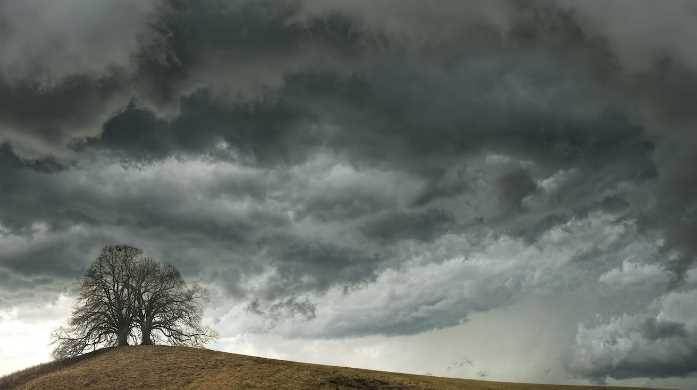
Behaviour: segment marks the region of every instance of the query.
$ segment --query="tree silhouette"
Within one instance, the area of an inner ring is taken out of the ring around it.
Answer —
[[[197,286],[187,286],[177,269],[171,265],[163,265],[150,258],[144,258],[136,267],[134,282],[136,292],[136,304],[138,309],[136,313],[136,321],[141,338],[141,345],[150,345],[157,341],[162,341],[174,345],[199,345],[206,342],[210,335],[210,331],[200,325],[201,317],[201,306],[204,290]]]
[[[129,345],[129,341],[137,342],[139,335],[141,344],[150,345],[157,341],[174,345],[202,346],[214,333],[201,325],[202,301],[204,290],[197,286],[188,286],[174,266],[161,264],[152,258],[144,257],[140,249],[123,245],[105,246],[100,255],[83,275],[78,299],[67,325],[56,330],[53,335],[54,350],[53,355],[56,359],[75,356],[100,347]]]

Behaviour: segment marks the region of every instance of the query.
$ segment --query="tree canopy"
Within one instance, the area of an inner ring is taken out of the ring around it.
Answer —
[[[129,341],[143,345],[162,344],[200,346],[206,343],[213,335],[212,330],[201,325],[202,306],[205,290],[199,286],[187,284],[174,266],[161,263],[152,258],[144,256],[140,249],[124,245],[105,246],[101,253],[83,275],[76,305],[66,325],[53,333],[54,357],[61,358],[75,356],[100,347],[129,345]]]

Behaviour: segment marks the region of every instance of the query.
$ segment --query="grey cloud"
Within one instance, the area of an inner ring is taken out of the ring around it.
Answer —
[[[555,167],[616,161],[636,170],[617,174],[635,177],[651,164],[641,129],[621,115],[609,114],[605,107],[614,105],[614,98],[607,99],[580,68],[549,54],[506,53],[495,49],[459,52],[438,57],[435,63],[398,49],[375,52],[365,65],[309,67],[287,73],[282,84],[265,96],[232,98],[203,90],[180,97],[178,110],[172,117],[146,105],[129,105],[105,122],[100,136],[88,138],[78,151],[83,158],[91,153],[90,148],[121,153],[124,159],[162,160],[180,154],[217,156],[220,142],[254,162],[277,167],[300,164],[317,152],[328,149],[353,162],[412,172],[426,178],[440,175],[448,164],[468,154],[492,149]],[[173,2],[158,10],[156,26],[165,37],[151,42],[164,44],[165,61],[156,63],[182,71],[182,77],[196,77],[193,71],[202,53],[237,48],[250,55],[294,49],[304,41],[328,36],[323,44],[340,47],[337,36],[351,46],[362,47],[349,18],[319,16],[293,24],[293,5],[276,8],[271,3],[255,4],[244,2],[232,4]],[[42,189],[25,199],[13,199],[14,210],[4,213],[5,219],[30,224],[32,220],[47,219],[57,225],[74,223],[101,224],[147,228],[175,229],[181,233],[246,243],[257,239],[256,225],[243,221],[218,221],[213,213],[203,213],[201,217],[175,213],[180,198],[155,191],[150,195],[119,199],[88,189],[76,197],[57,179],[22,174],[23,184]],[[385,206],[384,199],[367,194],[361,202],[341,204],[339,191],[323,201],[320,197],[301,208],[308,215],[319,215],[327,221],[347,215],[363,216]],[[404,226],[398,231],[377,228],[377,236],[431,239],[447,230],[448,218],[434,218],[434,231],[413,231]],[[443,189],[435,182],[414,205],[423,205],[434,199],[452,198],[468,189],[460,182]],[[499,191],[515,209],[531,191],[533,183],[529,177],[522,188],[517,181],[507,186],[504,180]],[[244,34],[231,21],[237,20],[249,27]],[[419,216],[413,211],[396,211],[394,216]],[[273,225],[283,225],[283,217],[268,217]],[[559,76],[549,76],[559,67],[569,69]],[[80,105],[82,99],[55,99]],[[265,194],[257,186],[251,188],[258,198]],[[39,204],[59,204],[53,209],[35,206]],[[156,49],[150,60],[162,60]],[[256,44],[262,37],[269,37],[261,47]],[[61,89],[49,89],[48,93],[58,93]],[[599,134],[594,128],[608,129]],[[205,19],[211,23],[193,23]]]
[[[568,65],[544,56],[512,55],[495,52],[479,52],[477,59],[457,58],[458,69],[449,69],[443,65],[404,61],[397,67],[396,59],[387,56],[377,65],[346,72],[336,68],[314,69],[288,74],[283,85],[269,96],[231,102],[202,91],[183,98],[180,103],[180,111],[174,119],[166,120],[147,110],[130,106],[106,123],[102,135],[87,143],[129,151],[136,155],[162,157],[182,151],[209,152],[218,141],[225,141],[233,148],[262,162],[293,163],[303,160],[319,147],[330,147],[353,158],[363,158],[380,163],[394,164],[429,175],[437,174],[458,154],[488,149],[531,157],[543,163],[596,165],[626,159],[624,169],[637,178],[650,177],[653,167],[649,157],[652,143],[643,137],[641,128],[614,107],[616,102],[601,97],[601,90],[581,74],[569,70],[565,80],[547,76],[552,67]],[[418,165],[409,166],[413,155],[421,156]],[[393,142],[395,133],[403,135],[399,142]]]
[[[695,319],[682,307],[694,298],[694,290],[669,293],[653,304],[653,314],[624,315],[593,327],[580,327],[577,335],[574,353],[569,367],[578,374],[589,376],[601,381],[608,378],[659,377],[685,376],[695,372],[694,362],[697,357],[697,345],[695,335]]]
[[[634,237],[635,231],[626,228],[621,232],[612,232],[618,225],[605,226],[600,231],[593,226],[601,220],[611,220],[608,216],[596,216],[584,221],[570,221],[556,232],[548,232],[533,246],[515,238],[486,235],[474,238],[469,234],[448,234],[433,241],[402,246],[397,252],[408,258],[397,266],[377,271],[372,279],[344,288],[336,286],[321,294],[308,293],[307,297],[316,309],[316,318],[302,319],[290,316],[275,319],[273,323],[250,324],[248,328],[263,332],[273,332],[294,337],[337,337],[364,336],[373,334],[396,335],[414,334],[437,328],[453,326],[465,321],[471,314],[513,304],[522,296],[572,290],[586,295],[585,287],[577,285],[579,281],[599,276],[608,265],[616,263],[617,257],[634,255],[646,248],[628,248]],[[579,269],[575,257],[585,253],[594,266],[586,271]],[[617,245],[621,250],[608,250],[608,254],[593,254],[607,249],[609,245]],[[284,298],[270,298],[266,306],[270,306]],[[643,304],[635,301],[634,307]]]
[[[578,3],[562,0],[559,5],[574,12],[579,24],[587,34],[606,38],[623,64],[634,70],[640,70],[655,59],[670,56],[694,68],[697,64],[697,59],[687,44],[697,33],[694,24],[697,12],[694,4],[688,1],[676,1],[659,6],[653,1],[600,1],[589,3]]]
[[[132,34],[145,36],[134,44],[132,35],[125,37],[123,47],[112,50],[122,56],[135,58],[136,68],[131,72],[132,76],[118,83],[135,83],[132,93],[142,92],[146,96],[160,96],[176,100],[181,91],[195,84],[197,78],[205,80],[205,73],[220,74],[220,79],[207,82],[214,85],[226,78],[219,65],[227,63],[240,68],[240,58],[250,58],[256,61],[264,60],[267,52],[272,59],[292,57],[315,58],[305,49],[309,47],[321,47],[320,52],[347,47],[353,48],[365,58],[380,55],[383,50],[371,51],[367,49],[375,45],[400,47],[405,40],[381,38],[382,33],[364,29],[366,14],[372,12],[379,14],[385,10],[380,6],[361,3],[351,6],[333,4],[321,6],[312,2],[251,2],[241,1],[223,4],[218,2],[170,2],[132,7],[136,17],[122,18],[135,26],[125,27]],[[449,4],[447,15],[453,18],[453,24],[464,21],[476,25],[493,24],[504,30],[510,27],[507,37],[515,40],[517,36],[527,36],[532,45],[548,46],[556,51],[560,48],[543,41],[547,37],[561,36],[557,30],[578,22],[563,11],[543,2],[523,8],[524,12],[516,13],[521,5],[497,1],[495,4],[465,9],[455,3]],[[424,20],[418,3],[402,4],[402,12],[395,14],[400,24],[419,16],[416,20]],[[101,99],[85,98],[83,99],[63,99],[59,101],[97,102]],[[548,30],[528,31],[532,26],[547,26]],[[575,40],[585,42],[586,37],[576,32]],[[281,69],[277,79],[281,79],[288,69]],[[456,39],[467,39],[467,34],[458,34]],[[151,28],[143,33],[141,23]],[[303,14],[305,9],[314,9],[307,15]],[[102,13],[96,12],[97,17],[105,17]],[[424,28],[416,24],[412,29]],[[85,52],[91,52],[85,43]],[[212,57],[214,64],[206,63]],[[201,66],[206,72],[198,71]],[[151,94],[148,89],[157,90]]]
[[[629,202],[620,196],[616,195],[611,195],[605,197],[600,201],[596,203],[597,207],[607,212],[616,213],[624,210],[630,206]]]
[[[558,214],[552,213],[543,216],[535,221],[531,221],[519,227],[517,231],[515,230],[512,232],[525,239],[529,242],[534,242],[540,235],[554,227],[559,226],[569,221],[572,216],[567,214]]]
[[[694,5],[685,1],[675,1],[656,10],[656,3],[623,1],[580,4],[563,1],[560,5],[574,14],[574,18],[589,39],[604,39],[607,51],[617,64],[612,72],[620,76],[609,80],[615,88],[642,100],[642,108],[648,113],[649,121],[656,125],[647,128],[648,135],[657,141],[654,155],[658,185],[655,195],[657,199],[657,206],[645,215],[643,220],[649,228],[666,229],[667,247],[677,248],[683,251],[683,256],[672,262],[671,267],[679,275],[677,284],[682,283],[687,268],[694,264],[695,248],[687,237],[695,235],[695,225],[686,218],[696,206],[691,198],[682,196],[693,191],[694,171],[686,167],[693,165],[695,138],[687,133],[696,125],[694,111],[688,103],[694,99],[695,90],[695,55],[686,45],[697,32],[694,21],[697,16]]]
[[[20,251],[3,254],[0,258],[3,267],[20,275],[36,277],[34,276],[40,275],[61,280],[71,279],[85,270],[85,254],[89,253],[93,244],[88,241],[94,237],[86,239],[76,234],[57,240],[51,240],[37,243],[33,246]],[[64,242],[66,238],[70,240],[68,245]]]
[[[165,1],[153,21],[153,35],[145,49],[138,54],[139,73],[138,80],[142,82],[143,92],[157,101],[164,102],[177,97],[181,90],[202,80],[217,88],[221,85],[234,91],[259,88],[254,82],[264,84],[281,79],[284,72],[296,64],[306,63],[319,55],[320,59],[335,56],[350,58],[359,55],[363,49],[373,47],[382,41],[379,35],[368,34],[351,18],[336,12],[323,13],[309,18],[301,18],[298,1],[238,1],[224,2],[207,0],[198,2],[184,1]],[[225,70],[232,65],[232,71]]]
[[[0,7],[0,27],[3,33],[0,42],[3,52],[0,62],[0,77],[11,84],[15,81],[37,80],[40,87],[50,90],[55,83],[60,84],[64,78],[83,76],[97,79],[111,74],[113,68],[131,68],[132,53],[138,50],[140,37],[148,31],[148,17],[158,2],[154,1],[107,1],[96,3],[82,0],[63,2],[40,0],[31,0],[20,2],[1,2]]]
[[[519,224],[510,232],[532,242],[536,241],[542,233],[549,231],[552,228],[560,226],[567,222],[574,217],[579,218],[585,218],[592,212],[602,211],[609,214],[616,215],[620,218],[627,210],[630,206],[630,203],[619,195],[614,194],[601,197],[598,200],[584,199],[586,201],[580,206],[569,205],[563,209],[530,219],[526,219],[524,223]]]
[[[420,212],[390,212],[382,214],[364,224],[361,228],[364,235],[370,239],[376,238],[387,241],[405,239],[414,239],[424,241],[430,241],[448,232],[448,230],[453,228],[455,223],[453,216],[444,210],[434,209],[430,209]]]
[[[8,143],[2,143],[0,146],[0,169],[7,170],[27,169],[47,174],[52,173],[65,169],[65,167],[54,158],[28,159],[18,156],[11,145]]]
[[[345,190],[322,192],[314,195],[309,200],[305,209],[301,211],[300,216],[306,215],[314,217],[321,221],[328,221],[348,219],[374,214],[387,207],[390,207],[391,202],[372,193],[368,193],[357,190]]]
[[[82,75],[75,75],[62,79],[51,87],[44,87],[30,79],[12,83],[0,76],[0,95],[5,103],[0,111],[0,121],[12,131],[20,132],[32,132],[45,141],[64,144],[76,133],[75,128],[83,130],[93,126],[104,110],[110,107],[108,103],[122,88],[123,79],[117,75],[110,75],[98,78]]]
[[[22,3],[4,2],[0,5],[0,28],[3,32],[0,41],[2,53],[0,64],[0,98],[4,102],[0,114],[0,125],[12,141],[24,143],[44,153],[60,153],[73,136],[94,134],[101,120],[129,94],[131,76],[138,71],[133,64],[133,59],[149,29],[147,20],[155,5],[156,1],[101,2],[97,4],[85,1],[55,2],[40,0],[31,0]]]
[[[79,13],[48,15],[58,7],[52,3],[32,11],[24,4],[2,4],[0,28],[13,32],[1,41],[0,110],[2,141],[0,148],[0,270],[4,301],[15,299],[32,286],[51,292],[78,274],[100,244],[126,241],[180,267],[188,276],[221,288],[223,302],[234,301],[247,308],[239,322],[258,315],[273,322],[260,330],[298,337],[333,337],[412,334],[458,324],[474,313],[515,304],[519,298],[563,291],[591,292],[603,314],[628,316],[579,331],[574,372],[591,378],[687,375],[686,362],[694,360],[692,319],[646,315],[646,302],[689,286],[694,262],[696,228],[694,110],[695,71],[683,40],[671,47],[669,37],[691,35],[678,5],[651,12],[677,22],[668,35],[622,24],[623,16],[639,17],[620,2],[601,16],[599,6],[545,1],[464,3],[445,0],[438,8],[422,2],[324,2],[308,1],[170,1],[125,5],[106,2],[89,13],[82,2],[71,3]],[[54,50],[30,47],[49,32],[65,45]],[[45,22],[30,34],[22,24],[32,12]],[[630,340],[636,357],[624,356],[614,340]],[[634,259],[652,272],[632,278]],[[654,291],[632,281],[655,276]],[[609,334],[607,347],[596,351],[593,343]],[[653,348],[663,352],[661,360],[645,352]],[[648,57],[647,68],[633,66]],[[106,28],[121,32],[104,37]],[[46,66],[24,66],[41,60]]]
[[[88,138],[78,144],[79,148],[92,146],[124,153],[127,159],[159,159],[180,153],[205,154],[213,152],[221,142],[260,163],[281,162],[294,158],[293,148],[302,148],[303,138],[312,138],[293,130],[303,118],[303,112],[287,101],[270,96],[246,101],[228,101],[216,99],[204,90],[181,99],[179,116],[170,120],[159,117],[151,111],[132,102],[125,108],[112,117],[104,124],[102,134],[97,138]]]
[[[618,177],[641,181],[641,163],[651,165],[640,129],[625,118],[608,112],[594,99],[592,110],[561,114],[555,111],[557,102],[539,106],[522,95],[503,101],[519,81],[538,91],[533,79],[546,73],[549,63],[525,56],[531,68],[519,75],[512,62],[503,68],[512,73],[509,85],[498,86],[496,81],[502,69],[480,68],[480,60],[464,61],[463,73],[453,73],[446,68],[416,61],[404,70],[380,65],[347,72],[334,68],[290,74],[271,100],[230,100],[201,91],[183,98],[174,118],[132,104],[106,122],[101,136],[86,140],[81,155],[108,160],[110,151],[123,153],[124,158],[144,159],[145,164],[161,164],[182,153],[187,158],[210,153],[220,139],[243,154],[242,163],[260,164],[262,169],[281,170],[300,166],[318,152],[329,150],[344,160],[355,161],[358,169],[375,164],[381,169],[426,178],[445,172],[450,162],[491,150],[518,158],[527,158],[547,171],[575,165],[587,170],[606,160],[610,168],[600,170],[607,181]],[[88,186],[80,198],[73,198],[57,177],[41,183],[53,195],[52,204],[63,203],[58,215],[48,208],[43,216],[35,210],[24,222],[50,217],[57,221],[103,225],[111,224],[141,232],[159,230],[173,237],[205,238],[204,243],[230,249],[235,242],[237,252],[254,255],[256,246],[262,255],[256,260],[279,271],[260,292],[270,297],[306,291],[326,291],[334,285],[350,285],[372,280],[381,269],[397,260],[391,259],[390,247],[375,251],[373,240],[391,241],[407,238],[430,241],[448,232],[454,221],[447,212],[425,213],[398,209],[385,217],[392,222],[362,221],[366,243],[338,245],[328,240],[341,241],[342,235],[355,233],[350,224],[332,238],[298,238],[273,232],[289,225],[282,213],[229,215],[214,212],[216,199],[206,199],[204,203],[186,201],[174,183],[147,182],[122,193],[102,193]],[[492,189],[504,206],[520,212],[523,199],[534,194],[536,186],[531,175],[514,170],[510,180],[504,180]],[[273,115],[278,108],[283,115],[287,103],[317,130],[305,145],[294,136],[299,132],[293,116]],[[415,331],[436,324],[452,324],[466,315],[461,312],[452,312],[454,317],[423,319],[424,323],[395,324],[394,333],[401,327]],[[216,259],[216,266],[251,275],[258,268],[228,254],[229,258]],[[541,84],[552,95],[571,96],[571,91],[558,91],[555,79]],[[467,191],[467,185],[453,185],[457,189],[434,198],[440,201]],[[226,281],[218,277],[214,280],[229,284],[229,291],[240,294],[239,277]],[[299,208],[311,217],[317,205],[301,199]],[[385,198],[367,193],[363,204],[383,204]],[[510,116],[500,121],[494,114],[476,110],[487,106]],[[421,87],[413,94],[403,82],[408,78]],[[37,200],[26,199],[16,203],[27,211]],[[498,53],[494,52],[482,62],[487,65],[498,61]],[[465,87],[479,79],[472,91],[458,92],[456,86]],[[364,148],[363,137],[373,137],[373,150]],[[290,193],[290,187],[269,188],[266,192]],[[329,203],[341,200],[340,192],[330,192]],[[394,143],[394,130],[408,136]],[[433,94],[431,102],[420,94],[421,89]],[[591,130],[596,127],[608,129],[599,136]],[[338,215],[324,213],[326,224]],[[513,123],[519,115],[524,119],[516,129]],[[504,220],[509,214],[505,209],[496,216]],[[365,217],[361,210],[347,213]],[[252,185],[253,191],[259,195],[258,184]],[[548,125],[552,128],[542,131],[539,126]],[[354,128],[355,117],[363,118]],[[425,115],[414,114],[425,107]],[[204,130],[192,132],[193,125]],[[258,197],[263,208],[265,197]],[[80,168],[70,172],[79,176]],[[269,248],[268,259],[262,250]]]
[[[274,297],[297,291],[322,291],[338,283],[356,283],[370,278],[374,271],[382,267],[385,259],[352,243],[339,244],[340,239],[332,233],[324,240],[291,225],[287,211],[307,209],[312,197],[301,196],[297,199],[276,198],[279,194],[286,194],[304,180],[303,173],[276,173],[229,163],[222,165],[211,160],[172,160],[140,166],[97,160],[92,165],[80,163],[62,171],[49,174],[25,168],[18,156],[11,155],[14,166],[8,166],[17,183],[0,194],[3,204],[13,206],[2,208],[2,224],[10,229],[6,240],[23,243],[26,248],[3,255],[1,264],[16,273],[26,275],[48,275],[64,280],[77,276],[81,270],[80,266],[99,245],[114,241],[144,243],[149,252],[174,262],[189,274],[199,274],[224,285],[235,296],[247,296],[250,292],[240,288],[243,276],[252,277],[266,267],[276,267],[279,276],[258,292]],[[274,197],[258,196],[258,188],[274,193]],[[310,194],[322,189],[316,185],[303,190]],[[21,189],[28,187],[41,189],[26,195]],[[65,232],[93,232],[89,234],[62,234]],[[198,258],[207,259],[205,263],[197,263]],[[200,174],[216,175],[205,179]],[[39,227],[40,236],[34,231]]]
[[[537,185],[525,171],[520,170],[508,173],[498,179],[498,183],[501,195],[504,199],[505,204],[517,211],[522,208],[522,200],[527,196],[533,193],[537,189]]]
[[[263,316],[272,321],[276,321],[283,319],[298,317],[304,320],[311,320],[316,318],[316,307],[308,299],[300,300],[295,297],[290,297],[270,305],[267,309],[262,309],[258,299],[253,300],[247,307],[247,310],[257,315]]]
[[[659,321],[654,318],[648,318],[641,327],[643,336],[647,339],[653,341],[661,339],[676,337],[681,338],[687,337],[687,333],[684,324],[678,322],[666,321]]]
[[[278,272],[277,285],[267,290],[272,295],[268,298],[274,298],[277,294],[301,293],[308,290],[323,291],[335,285],[352,284],[372,279],[384,260],[377,254],[367,252],[363,249],[315,239],[305,239],[294,237],[273,236],[264,241],[264,245],[268,245],[271,251],[272,264]]]
[[[458,67],[451,69],[434,64],[412,63],[403,59],[399,65],[388,57],[382,64],[344,75],[330,70],[294,75],[286,80],[286,87],[296,99],[307,100],[322,108],[332,121],[345,122],[351,133],[335,135],[335,143],[366,158],[379,161],[388,157],[406,167],[430,174],[436,173],[454,155],[484,148],[530,156],[558,164],[585,162],[598,164],[621,153],[638,158],[643,154],[641,130],[621,114],[611,113],[613,102],[595,99],[600,91],[593,91],[582,75],[569,71],[565,83],[576,79],[579,83],[560,88],[554,77],[543,76],[556,65],[549,59],[490,52],[474,52],[478,57],[457,59]],[[413,155],[421,156],[418,166],[408,167]],[[391,141],[391,134],[402,134],[400,142]],[[379,150],[374,145],[384,145],[389,149]],[[602,133],[594,132],[595,128],[606,128]],[[353,144],[358,138],[362,143]],[[634,169],[642,170],[641,164]]]

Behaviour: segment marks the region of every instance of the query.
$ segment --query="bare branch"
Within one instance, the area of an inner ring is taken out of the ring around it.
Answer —
[[[53,332],[54,358],[61,358],[75,356],[100,347],[127,345],[129,340],[143,344],[164,343],[174,345],[202,346],[215,336],[215,332],[201,325],[202,305],[206,290],[196,285],[187,285],[176,268],[171,265],[164,265],[151,258],[142,256],[142,251],[132,246],[106,246],[99,256],[82,277],[79,298],[67,325]]]

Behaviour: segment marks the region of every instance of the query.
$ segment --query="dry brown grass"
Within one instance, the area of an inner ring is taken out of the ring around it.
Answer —
[[[85,358],[44,365],[21,371],[0,379],[0,388],[34,389],[240,389],[423,389],[446,390],[451,389],[474,390],[574,390],[611,389],[606,387],[594,386],[585,387],[571,386],[504,383],[403,374],[275,360],[195,348],[152,346],[122,347],[91,355]]]
[[[27,382],[32,379],[63,369],[80,361],[93,357],[97,355],[111,350],[111,348],[104,348],[102,349],[86,353],[76,357],[72,358],[49,362],[24,369],[2,377],[0,377],[0,390],[5,389],[17,388],[18,386]]]

